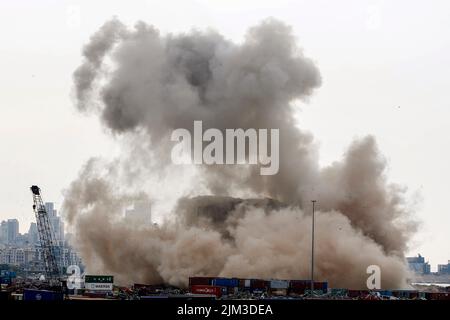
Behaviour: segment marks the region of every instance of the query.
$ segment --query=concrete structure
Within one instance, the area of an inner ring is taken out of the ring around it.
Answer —
[[[409,269],[415,273],[421,275],[425,274],[429,274],[431,269],[429,263],[424,261],[426,259],[419,254],[418,255],[417,257],[408,257],[406,258],[408,263]]]
[[[446,275],[450,275],[450,261],[449,259],[447,264],[438,264],[438,274]]]
[[[14,244],[19,235],[19,223],[17,219],[9,219],[1,222],[0,227],[0,243],[7,244]]]

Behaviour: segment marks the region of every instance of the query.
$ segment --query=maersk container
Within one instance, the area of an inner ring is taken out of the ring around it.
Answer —
[[[239,279],[235,278],[215,278],[214,280],[213,278],[212,284],[213,286],[226,287],[238,287],[239,285]]]
[[[270,283],[270,288],[273,289],[287,289],[289,286],[289,281],[285,280],[271,280]]]
[[[23,298],[23,300],[28,301],[58,301],[63,300],[64,297],[62,292],[58,292],[46,290],[45,290],[24,289]]]
[[[194,294],[207,294],[214,295],[217,297],[221,297],[223,292],[222,288],[217,286],[203,285],[192,285],[191,288],[190,292]]]

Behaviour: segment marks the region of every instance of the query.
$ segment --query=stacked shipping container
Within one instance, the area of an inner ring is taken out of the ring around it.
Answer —
[[[221,278],[207,277],[191,277],[189,280],[189,288],[191,293],[201,293],[197,291],[206,291],[210,290],[214,295],[219,296],[214,292],[222,287],[221,294],[234,294],[240,291],[245,292],[260,293],[267,292],[273,295],[283,295],[292,294],[303,295],[306,291],[311,289],[311,282],[308,280],[278,280],[274,279],[270,280],[256,279]],[[328,282],[314,282],[314,288],[315,292],[327,293],[328,287]]]

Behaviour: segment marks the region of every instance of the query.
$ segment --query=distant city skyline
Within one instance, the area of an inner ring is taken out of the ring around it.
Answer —
[[[30,242],[30,244],[35,244],[38,240],[36,221],[32,221],[28,223],[21,224],[19,219],[14,217],[6,220],[0,220],[0,244],[5,243],[10,244],[15,243],[18,238],[19,240],[21,236],[26,236],[30,238],[29,240],[21,239],[21,240]],[[46,210],[49,215],[50,224],[56,240],[58,244],[58,242],[64,242],[65,236],[64,222],[62,218],[58,213],[53,202],[46,202],[45,205]]]

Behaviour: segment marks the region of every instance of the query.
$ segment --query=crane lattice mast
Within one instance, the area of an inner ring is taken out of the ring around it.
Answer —
[[[44,258],[45,271],[47,280],[58,280],[60,276],[60,271],[57,263],[57,259],[55,249],[55,239],[52,228],[50,223],[48,214],[41,196],[40,189],[38,186],[32,186],[31,189],[33,196],[33,209],[35,213],[40,242]]]

